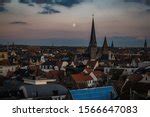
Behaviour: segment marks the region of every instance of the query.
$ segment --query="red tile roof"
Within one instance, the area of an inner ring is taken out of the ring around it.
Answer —
[[[89,73],[91,73],[93,70],[89,68],[85,68],[85,70]]]
[[[8,66],[11,65],[8,60],[2,60],[1,62],[0,60],[0,65],[4,66]]]
[[[94,79],[90,76],[83,73],[78,73],[80,74],[73,74],[72,77],[74,81],[75,79],[75,82],[83,82],[92,80]]]
[[[93,68],[94,68],[97,62],[98,61],[88,61],[87,66],[89,66]]]
[[[133,82],[137,82],[143,79],[143,76],[138,74],[133,74],[128,77],[129,81]]]
[[[93,71],[93,73],[96,77],[97,78],[102,78],[106,77],[106,74],[104,72],[100,71]]]
[[[64,76],[64,72],[62,71],[58,71],[54,70],[56,71],[50,71],[47,73],[46,74],[46,78],[50,79],[54,79],[63,78]]]

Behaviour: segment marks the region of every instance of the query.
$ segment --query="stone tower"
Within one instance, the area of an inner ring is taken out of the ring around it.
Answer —
[[[97,46],[96,35],[95,28],[94,17],[93,15],[92,22],[91,33],[90,42],[88,48],[88,52],[90,56],[91,61],[92,60],[95,60],[97,55]]]
[[[106,36],[105,35],[104,42],[102,48],[102,54],[108,54],[109,46],[108,45]]]

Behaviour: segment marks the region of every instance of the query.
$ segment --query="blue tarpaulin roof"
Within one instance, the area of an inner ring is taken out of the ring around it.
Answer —
[[[115,99],[117,97],[117,93],[116,92],[112,86],[108,86],[106,87],[102,87],[92,88],[82,89],[74,90],[70,90],[70,92],[72,96],[73,100],[108,100]]]

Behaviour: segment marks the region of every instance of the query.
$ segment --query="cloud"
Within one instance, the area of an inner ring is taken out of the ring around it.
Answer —
[[[146,12],[149,13],[150,13],[150,9],[147,9]]]
[[[124,0],[124,2],[134,2],[147,5],[150,5],[150,0]]]
[[[12,21],[14,22],[10,22],[10,24],[15,24],[20,25],[24,25],[29,24],[27,22],[19,21]]]
[[[0,6],[0,12],[3,12],[7,10],[2,6]]]
[[[10,3],[12,1],[10,0],[0,0],[0,4],[6,3]]]
[[[12,0],[12,2],[3,6],[9,11],[1,14],[1,20],[0,25],[5,28],[0,30],[0,35],[4,34],[9,38],[31,38],[29,39],[36,38],[52,38],[54,37],[58,39],[62,38],[67,39],[65,38],[89,39],[90,35],[91,21],[91,17],[94,12],[95,16],[95,23],[97,39],[108,35],[108,37],[117,36],[128,36],[143,37],[145,36],[150,37],[150,28],[149,17],[150,19],[149,11],[150,7],[141,3],[125,1],[126,0],[76,0],[76,2],[70,0],[62,0],[61,3],[41,4],[33,2],[33,7],[30,7],[28,3],[22,4],[17,1],[19,0]],[[29,21],[33,25],[21,26],[17,25],[26,25]],[[77,24],[77,27],[75,28],[72,27],[73,22]],[[52,15],[39,15],[41,14],[54,14]],[[72,4],[69,8],[67,4]],[[16,33],[22,30],[22,33]],[[10,34],[14,34],[14,37],[11,35]],[[11,24],[17,24],[15,25],[9,25]],[[38,29],[39,31],[35,30],[33,29]],[[68,1],[68,3],[63,2]],[[31,33],[31,35],[28,34]]]
[[[18,1],[21,3],[27,4],[31,3],[42,4],[48,4],[57,5],[61,5],[67,7],[72,7],[73,5],[81,3],[83,0],[54,0],[56,1],[52,0],[39,0],[41,1],[37,0],[29,0],[31,1],[23,0]]]
[[[50,6],[46,5],[48,6],[44,6],[42,11],[38,13],[43,14],[49,14],[60,13],[60,11],[56,10]]]

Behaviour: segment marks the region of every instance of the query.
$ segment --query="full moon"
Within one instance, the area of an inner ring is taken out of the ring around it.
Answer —
[[[76,27],[76,23],[73,23],[72,27],[73,25],[74,29]]]

